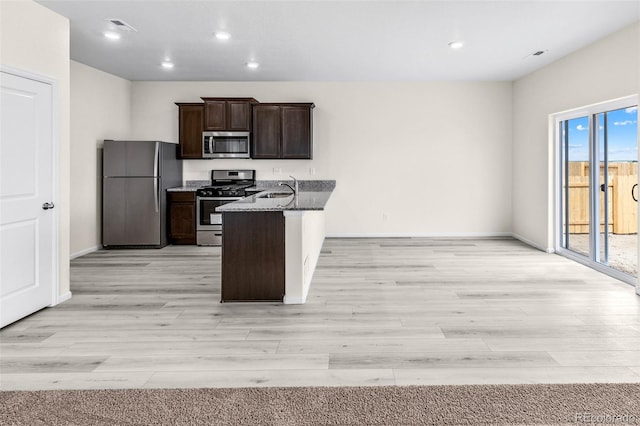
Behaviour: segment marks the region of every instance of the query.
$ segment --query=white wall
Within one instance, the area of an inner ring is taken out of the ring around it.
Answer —
[[[77,62],[71,60],[71,212],[70,249],[72,258],[94,250],[101,246],[101,197],[102,171],[101,167],[103,139],[128,139],[130,132],[130,110],[131,82]]]
[[[59,193],[55,201],[59,222],[59,277],[60,295],[66,295],[69,291],[69,206],[70,136],[70,118],[69,95],[70,87],[69,20],[30,0],[17,0],[15,1],[2,1],[0,7],[0,64],[45,76],[57,81],[57,104],[58,118],[56,122],[59,163],[58,175]]]
[[[314,160],[190,160],[185,162],[184,179],[207,179],[209,170],[217,168],[256,168],[258,179],[285,179],[290,173],[301,179],[337,179],[337,184],[327,216],[327,234],[332,235],[437,235],[502,234],[511,232],[511,121],[512,84],[508,82],[141,82],[132,82],[132,131],[134,137],[178,141],[176,102],[199,101],[201,96],[218,96],[253,97],[262,102],[293,101],[313,101],[316,105],[314,112]],[[282,173],[274,175],[273,168],[282,168]],[[315,176],[308,173],[311,167],[316,168]]]
[[[638,93],[640,92],[640,69],[638,65],[640,53],[640,24],[634,24],[515,82],[513,90],[513,142],[513,232],[543,249],[552,249],[554,212],[553,197],[554,186],[553,167],[553,141],[549,134],[549,118],[551,114]]]

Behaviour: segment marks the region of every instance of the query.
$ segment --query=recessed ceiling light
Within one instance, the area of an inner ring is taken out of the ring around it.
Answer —
[[[229,40],[231,37],[230,33],[224,31],[214,32],[215,37],[220,40]]]
[[[103,33],[104,37],[109,39],[112,40],[118,40],[122,37],[117,33],[108,31]]]
[[[259,63],[255,62],[256,61],[251,61],[247,63],[246,66],[251,69],[255,69],[259,67]]]
[[[162,67],[166,69],[170,69],[174,68],[174,64],[172,62],[168,61],[163,61],[161,65],[162,65]]]
[[[459,49],[463,47],[464,46],[464,42],[462,41],[452,41],[448,43],[448,46],[452,49]]]

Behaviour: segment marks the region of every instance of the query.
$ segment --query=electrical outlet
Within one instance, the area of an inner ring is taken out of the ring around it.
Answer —
[[[387,213],[383,213],[382,216],[382,221],[385,222],[388,220],[388,215]]]
[[[273,173],[274,175],[278,175],[282,173],[282,169],[277,167],[274,167],[273,169]]]
[[[315,175],[316,173],[316,169],[314,167],[310,167],[309,170],[309,174],[311,175]]]

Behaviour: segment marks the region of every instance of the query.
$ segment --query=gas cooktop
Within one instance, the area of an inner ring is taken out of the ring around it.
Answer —
[[[202,197],[230,197],[245,196],[246,194],[245,189],[254,185],[252,184],[235,184],[231,185],[214,185],[202,187],[196,191],[196,195]]]
[[[211,185],[200,188],[195,192],[198,197],[243,197],[247,195],[245,189],[255,185],[255,170],[211,170]]]

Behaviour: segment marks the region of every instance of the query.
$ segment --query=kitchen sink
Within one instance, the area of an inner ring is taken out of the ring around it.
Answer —
[[[258,195],[257,198],[283,198],[291,196],[293,196],[293,193],[289,192],[285,193],[275,192],[271,192],[260,195]]]

